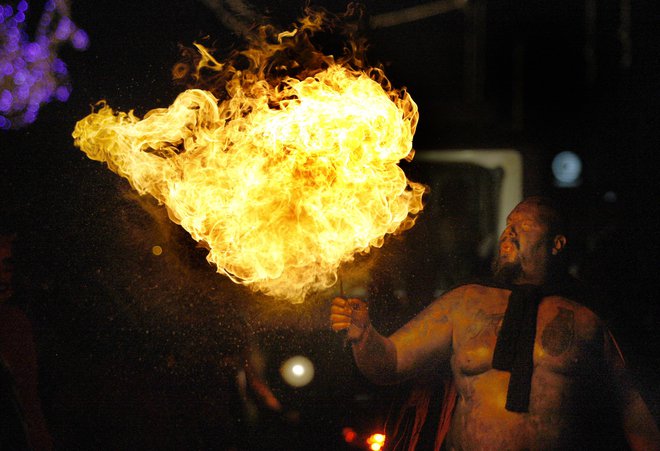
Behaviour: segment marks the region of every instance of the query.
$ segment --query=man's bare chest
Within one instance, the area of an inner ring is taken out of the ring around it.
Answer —
[[[453,341],[454,354],[453,359],[454,369],[467,376],[480,374],[491,369],[493,354],[508,302],[507,291],[485,302],[476,302],[466,307],[454,330]],[[579,337],[575,311],[567,305],[550,299],[546,299],[540,304],[537,319],[534,352],[534,364],[559,373],[570,373],[576,370],[584,360],[588,351]]]

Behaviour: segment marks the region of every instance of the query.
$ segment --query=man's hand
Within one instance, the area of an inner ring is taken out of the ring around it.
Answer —
[[[346,340],[350,342],[357,342],[361,340],[370,325],[367,302],[354,298],[345,299],[338,297],[332,300],[330,320],[332,329],[337,332],[343,330],[347,330]]]

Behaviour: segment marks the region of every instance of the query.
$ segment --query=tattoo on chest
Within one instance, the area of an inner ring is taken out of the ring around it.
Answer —
[[[474,339],[485,333],[496,336],[498,335],[502,320],[504,315],[500,313],[493,314],[487,313],[480,309],[475,316],[473,321],[468,328],[466,332],[469,339]]]
[[[551,355],[558,356],[567,351],[573,342],[575,333],[574,311],[559,307],[557,315],[546,325],[542,333],[541,342],[542,347]]]

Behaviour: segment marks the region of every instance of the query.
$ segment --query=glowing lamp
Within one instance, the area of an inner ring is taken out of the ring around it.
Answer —
[[[310,383],[314,376],[314,367],[311,361],[307,358],[303,356],[295,356],[286,360],[281,366],[280,371],[282,378],[290,385],[294,387],[301,387]]]

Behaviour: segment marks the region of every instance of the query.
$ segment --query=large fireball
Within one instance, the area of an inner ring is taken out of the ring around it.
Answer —
[[[418,118],[417,106],[405,90],[392,89],[380,68],[361,69],[324,55],[317,70],[297,71],[297,76],[282,75],[280,66],[276,78],[268,69],[273,56],[284,49],[300,48],[296,36],[313,27],[308,20],[297,30],[279,34],[277,42],[269,45],[263,40],[239,54],[251,63],[241,70],[215,60],[204,47],[197,45],[201,56],[198,67],[224,74],[221,83],[223,96],[216,96],[211,90],[189,89],[180,94],[170,107],[151,110],[141,119],[132,112],[115,112],[103,102],[93,113],[78,122],[73,133],[75,144],[92,159],[105,162],[111,170],[126,178],[140,194],[149,194],[167,207],[170,217],[210,250],[207,258],[223,275],[273,297],[301,303],[307,295],[335,284],[339,266],[375,246],[381,246],[386,235],[410,228],[422,206],[423,185],[408,181],[398,162],[412,158],[412,142]]]

